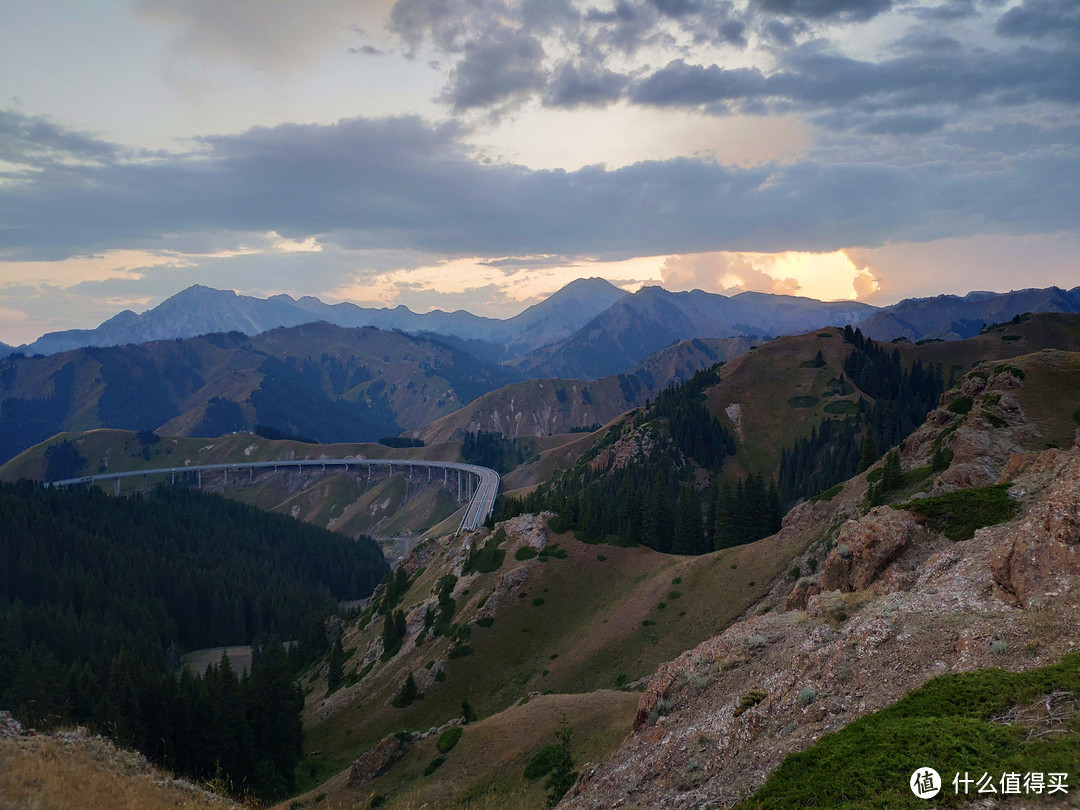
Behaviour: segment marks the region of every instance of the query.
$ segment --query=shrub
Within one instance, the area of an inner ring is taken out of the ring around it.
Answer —
[[[505,557],[505,550],[498,547],[500,542],[505,538],[505,533],[501,528],[479,549],[472,549],[462,569],[464,575],[472,572],[483,573],[490,573],[498,570],[501,566]]]
[[[494,616],[484,616],[476,619],[476,624],[482,627],[488,628],[492,626],[494,622]]]
[[[798,696],[798,704],[804,707],[813,703],[817,697],[817,693],[815,689],[811,687],[805,687],[800,692]]]
[[[447,655],[449,659],[455,659],[470,656],[475,652],[472,647],[468,645],[459,644],[450,648]]]
[[[1010,519],[1016,514],[1017,504],[1008,495],[1009,483],[966,489],[900,504],[900,508],[916,513],[932,528],[942,531],[949,539],[956,541],[970,539],[978,528],[998,524]]]
[[[453,727],[442,734],[437,741],[436,746],[440,754],[447,754],[452,750],[458,742],[463,733],[463,727]]]
[[[752,634],[747,638],[746,643],[747,647],[751,649],[758,649],[762,648],[768,644],[769,640],[767,636]]]
[[[547,775],[557,764],[562,753],[562,747],[558,744],[551,744],[542,748],[531,758],[524,771],[525,779],[536,779]]]
[[[545,601],[543,597],[535,597],[532,601],[533,606],[541,606],[545,604]]]
[[[734,710],[734,716],[738,717],[747,710],[757,705],[763,701],[768,697],[767,693],[757,690],[751,690],[742,696],[738,705]]]
[[[526,545],[518,548],[515,553],[515,559],[519,561],[525,561],[537,557],[537,551],[531,547]]]
[[[442,756],[437,756],[430,761],[428,765],[424,768],[423,775],[428,776],[432,774],[446,761],[446,757]]]
[[[965,415],[970,412],[973,405],[973,399],[969,396],[962,396],[955,399],[946,406],[946,410],[953,413],[961,415]]]
[[[827,502],[837,495],[843,488],[843,483],[839,483],[832,486],[818,494],[810,498],[809,501],[814,504],[821,502]]]
[[[788,405],[793,408],[810,408],[816,406],[819,401],[818,397],[806,395],[808,396],[801,396],[793,397],[788,400]]]

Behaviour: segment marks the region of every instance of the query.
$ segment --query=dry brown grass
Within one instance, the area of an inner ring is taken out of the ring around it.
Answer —
[[[169,777],[146,763],[139,755],[117,749],[108,743],[93,738],[70,743],[53,735],[0,741],[0,809],[5,810],[156,810],[160,808],[184,808],[188,810],[236,810],[240,805]]]

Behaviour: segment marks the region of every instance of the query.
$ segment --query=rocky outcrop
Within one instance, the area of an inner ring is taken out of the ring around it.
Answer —
[[[797,582],[795,587],[785,600],[785,611],[798,610],[806,611],[809,598],[822,592],[821,587],[819,582],[808,579],[801,579]]]
[[[370,781],[388,771],[408,751],[404,742],[398,735],[389,735],[382,740],[373,748],[361,755],[352,765],[346,787],[353,788],[358,787]]]
[[[1014,474],[1022,472],[1011,490],[1018,495],[1047,481],[1049,485],[1043,497],[1033,503],[1014,533],[1003,541],[991,559],[996,594],[1005,601],[1024,608],[1040,605],[1069,589],[1080,574],[1080,455],[1051,450],[1038,454],[1026,454],[1006,467],[1005,472]]]
[[[860,520],[848,520],[839,531],[834,548],[826,559],[820,583],[821,590],[862,590],[874,583],[888,566],[896,560],[913,544],[925,538],[924,533],[909,513],[885,506],[874,509]]]

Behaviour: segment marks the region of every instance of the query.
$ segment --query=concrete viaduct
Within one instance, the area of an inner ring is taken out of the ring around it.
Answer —
[[[499,474],[488,468],[464,463],[399,459],[326,458],[316,459],[195,465],[105,473],[55,481],[46,485],[58,487],[114,481],[116,494],[120,493],[121,479],[142,477],[144,481],[151,475],[170,476],[170,483],[176,483],[176,476],[195,473],[198,486],[201,490],[203,473],[222,473],[224,482],[228,484],[230,471],[237,475],[247,470],[249,482],[253,481],[257,472],[294,469],[298,471],[329,470],[339,469],[365,472],[370,480],[375,467],[388,467],[390,477],[397,471],[411,479],[415,468],[426,468],[429,482],[437,470],[442,470],[444,486],[452,486],[452,473],[456,473],[458,501],[468,500],[468,504],[457,531],[470,531],[475,529],[492,513],[500,481]]]

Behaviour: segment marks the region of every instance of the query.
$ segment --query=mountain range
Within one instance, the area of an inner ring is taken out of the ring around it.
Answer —
[[[106,427],[160,432],[164,435],[215,436],[265,425],[285,434],[306,436],[318,441],[373,441],[434,420],[492,390],[521,379],[514,369],[484,362],[442,343],[371,327],[348,329],[322,322],[272,330],[250,338],[237,332],[110,347],[89,347],[47,356],[0,358],[0,459],[5,459],[57,433]]]
[[[479,347],[479,351],[524,354],[541,345],[565,337],[627,293],[606,281],[597,278],[576,280],[543,301],[506,320],[479,317],[467,311],[415,313],[403,305],[393,308],[364,308],[351,303],[327,304],[310,295],[296,299],[284,294],[262,299],[199,285],[192,286],[139,315],[127,309],[92,330],[72,330],[50,333],[18,349],[28,354],[51,354],[89,346],[111,346],[234,331],[251,336],[279,327],[323,321],[342,327],[374,327],[413,333],[428,333],[492,345]]]
[[[328,304],[309,296],[296,299],[284,294],[262,299],[195,285],[140,314],[125,310],[94,329],[50,333],[17,349],[0,345],[0,356],[15,351],[46,355],[91,346],[112,346],[235,331],[251,336],[276,328],[321,321],[345,327],[371,326],[435,338],[485,361],[512,365],[528,377],[592,379],[629,371],[648,356],[682,339],[735,337],[768,338],[827,326],[858,325],[867,336],[880,340],[960,339],[977,334],[983,325],[1008,320],[1021,312],[1080,312],[1080,289],[1029,289],[1005,293],[973,292],[966,295],[905,300],[882,309],[854,301],[824,302],[806,298],[750,292],[728,296],[700,291],[674,292],[651,286],[630,294],[600,278],[575,280],[544,300],[508,319],[481,317],[466,311],[414,313],[406,307],[367,308],[348,303]]]
[[[1067,291],[1056,287],[1043,289],[1026,289],[1002,293],[974,291],[964,296],[944,295],[929,298],[907,299],[877,312],[859,323],[860,330],[867,336],[876,340],[890,340],[902,337],[914,341],[932,339],[956,340],[976,336],[984,325],[1007,321],[1024,312],[1049,312],[1080,313],[1080,286]]]

